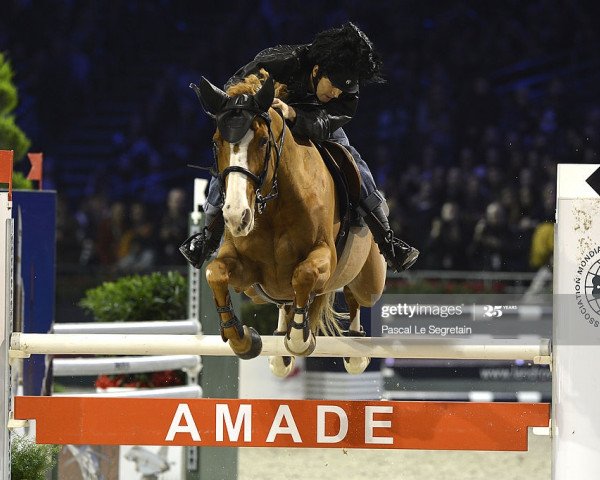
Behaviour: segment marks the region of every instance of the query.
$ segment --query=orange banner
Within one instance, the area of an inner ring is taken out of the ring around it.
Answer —
[[[8,185],[9,196],[9,200],[11,200],[12,194],[12,184],[13,162],[13,158],[14,152],[11,150],[0,150],[0,184],[4,184]]]
[[[494,450],[517,451],[527,450],[528,426],[548,427],[550,415],[550,404],[508,403],[355,401],[204,399],[157,399],[70,397],[15,397],[15,419],[36,419],[37,443],[117,445],[167,445],[263,447],[415,449],[444,450]]]

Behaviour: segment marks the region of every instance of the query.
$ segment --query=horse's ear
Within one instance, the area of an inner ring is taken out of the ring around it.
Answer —
[[[260,109],[266,112],[270,108],[274,98],[275,93],[274,84],[272,77],[268,77],[264,83],[261,88],[254,96],[257,102]]]
[[[219,112],[229,97],[226,93],[211,83],[204,77],[202,77],[199,87],[191,82],[190,86],[195,92],[204,110],[209,114],[213,116]]]

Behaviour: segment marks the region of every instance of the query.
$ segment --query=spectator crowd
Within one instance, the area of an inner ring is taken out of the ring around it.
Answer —
[[[388,199],[393,230],[423,252],[415,269],[522,271],[539,267],[548,260],[531,251],[532,238],[553,220],[557,163],[597,163],[600,144],[600,105],[597,89],[600,64],[596,52],[600,39],[591,2],[549,0],[488,2],[347,1],[341,7],[310,0],[296,3],[279,0],[233,1],[221,6],[180,1],[42,2],[11,0],[0,18],[0,49],[7,50],[16,68],[21,97],[19,119],[38,149],[49,150],[70,139],[69,132],[82,116],[94,116],[100,102],[122,98],[121,86],[148,84],[148,94],[137,98],[135,111],[113,137],[113,161],[90,170],[85,195],[77,198],[60,197],[58,221],[59,261],[112,266],[127,271],[168,264],[185,264],[176,247],[187,237],[187,213],[191,208],[191,178],[196,174],[186,164],[210,164],[213,127],[187,86],[202,75],[222,85],[234,71],[262,49],[280,43],[307,43],[319,30],[352,20],[368,33],[384,59],[387,84],[363,88],[358,113],[345,131],[372,169],[378,185]],[[70,167],[53,158],[48,167],[51,182],[60,193],[66,184],[62,173]]]

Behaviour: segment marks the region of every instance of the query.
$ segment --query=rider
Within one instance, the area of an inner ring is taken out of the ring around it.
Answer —
[[[381,72],[382,63],[371,42],[359,28],[349,22],[338,28],[333,28],[319,33],[311,44],[292,46],[276,46],[260,52],[253,61],[238,70],[226,84],[226,88],[243,81],[245,77],[262,69],[266,70],[274,80],[287,86],[287,101],[275,98],[272,107],[280,109],[293,134],[307,137],[315,141],[331,140],[346,147],[353,157],[361,174],[361,197],[358,212],[370,229],[379,248],[390,268],[399,271],[405,270],[414,264],[419,254],[418,250],[395,237],[384,210],[384,199],[377,189],[369,168],[356,149],[351,146],[342,127],[351,120],[357,108],[359,87],[369,83],[383,83]],[[197,268],[217,249],[224,231],[221,196],[218,181],[214,177],[210,184],[208,196],[204,209],[206,215],[205,228],[185,241],[180,250],[189,262]]]

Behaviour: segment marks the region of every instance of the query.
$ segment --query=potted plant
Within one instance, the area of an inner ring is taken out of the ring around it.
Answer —
[[[11,476],[12,480],[45,480],[49,471],[53,468],[57,461],[57,457],[60,450],[60,445],[38,445],[26,437],[15,435],[12,440],[11,447]]]
[[[185,278],[177,272],[142,274],[122,277],[113,282],[105,282],[98,287],[86,291],[84,297],[78,304],[93,316],[96,321],[106,322],[125,321],[172,320],[185,318],[187,314],[187,283]],[[177,370],[148,373],[107,375],[100,375],[96,382],[96,387],[104,389],[114,387],[152,388],[185,384],[185,373]]]

